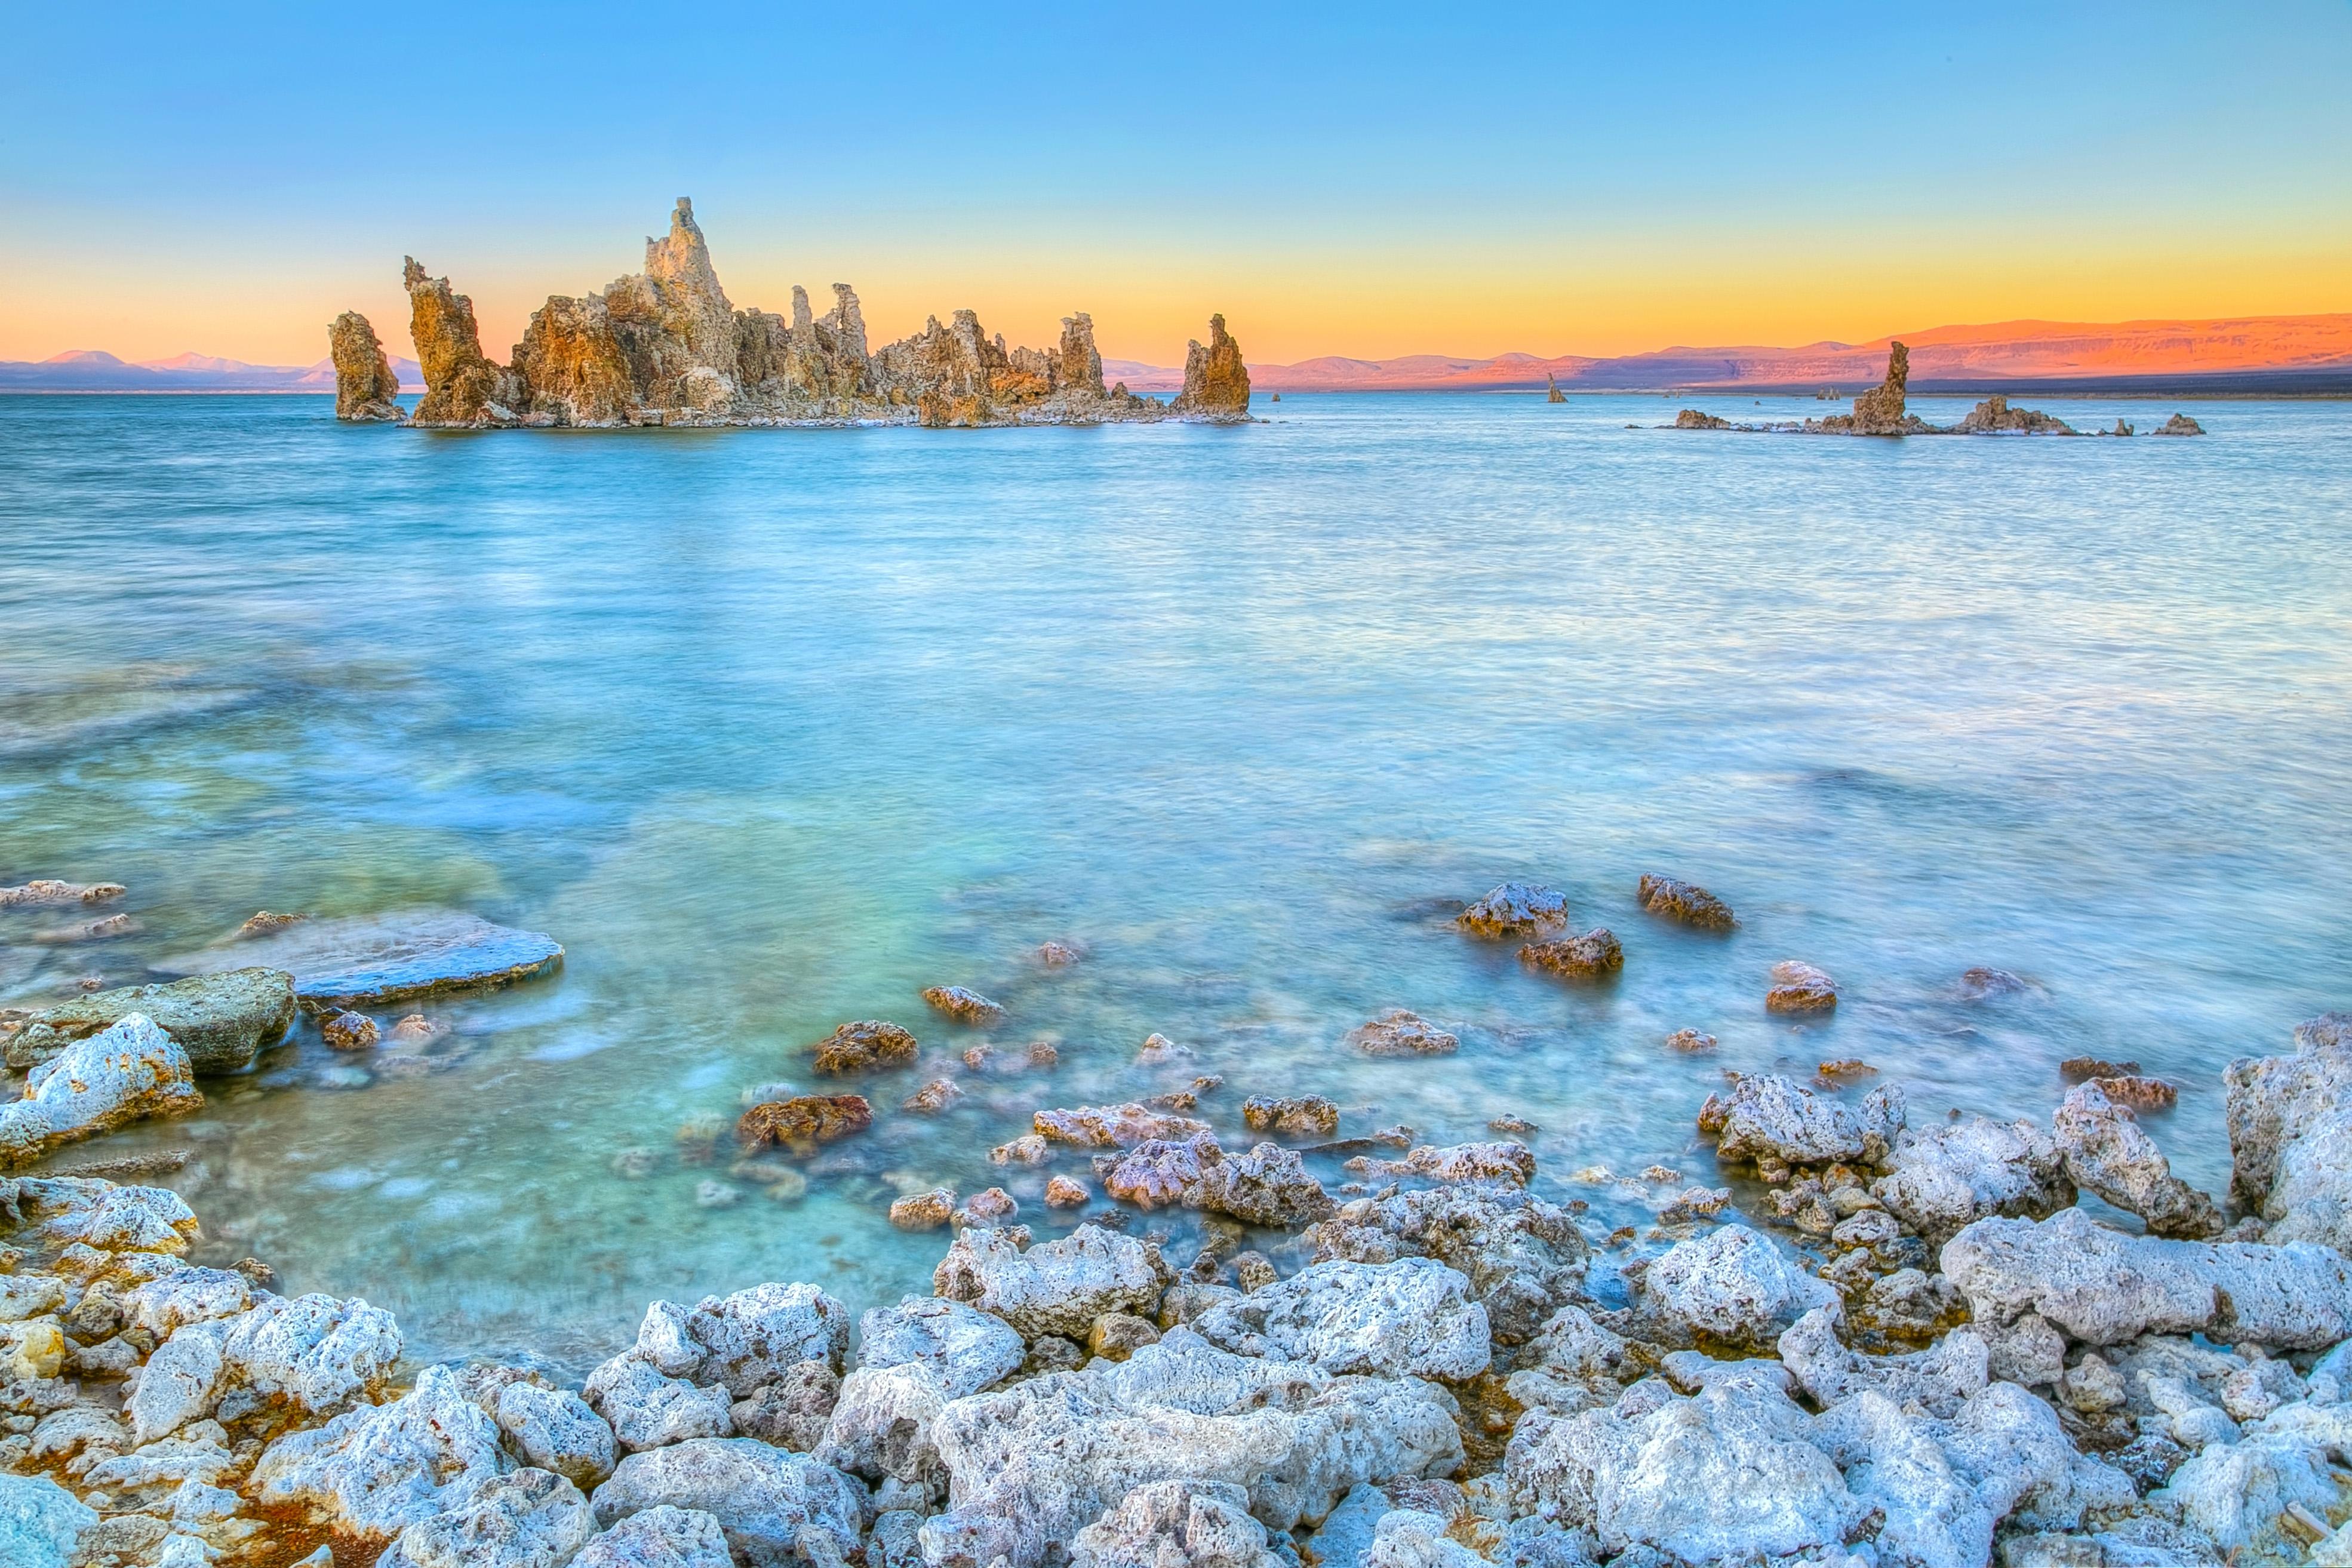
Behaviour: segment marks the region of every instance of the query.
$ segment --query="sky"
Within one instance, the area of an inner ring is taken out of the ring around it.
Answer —
[[[2352,311],[2352,4],[2340,0],[1997,8],[1870,5],[1403,6],[15,6],[0,75],[0,360],[99,347],[138,360],[192,351],[273,364],[319,360],[332,316],[357,308],[407,353],[400,259],[410,253],[474,298],[487,351],[502,359],[547,295],[585,293],[638,268],[677,195],[690,195],[732,301],[784,310],[793,284],[855,283],[877,342],[965,305],[1013,342],[1048,342],[1071,310],[1090,310],[1106,355],[1171,364],[1221,310],[1253,362],[1414,353],[1628,353],[1673,345],[1859,342],[1942,324],[2032,318],[2089,321]]]

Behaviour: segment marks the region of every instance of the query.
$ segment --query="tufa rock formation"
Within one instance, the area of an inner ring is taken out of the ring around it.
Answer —
[[[336,418],[352,422],[398,422],[406,416],[397,404],[398,382],[375,332],[364,315],[346,310],[329,328],[330,354],[336,372]]]
[[[1567,400],[1565,395],[1557,385],[1556,378],[1548,372],[1547,378],[1547,401],[1550,404],[1564,404]]]
[[[732,305],[723,289],[688,198],[678,199],[666,237],[647,239],[646,268],[583,298],[553,296],[533,315],[508,368],[482,355],[470,300],[407,262],[414,332],[428,390],[412,422],[430,426],[618,426],[635,425],[921,424],[937,426],[1186,419],[1216,422],[1247,419],[1248,377],[1236,345],[1215,318],[1209,348],[1192,345],[1184,395],[1174,405],[1130,395],[1123,384],[1106,389],[1089,315],[1066,317],[1058,344],[1047,351],[1008,346],[965,310],[904,340],[872,350],[855,290],[835,283],[834,308],[819,318],[803,289],[794,288],[789,317]]]
[[[1907,347],[1898,341],[1891,343],[1887,374],[1881,384],[1855,397],[1851,417],[1853,434],[1902,434],[1906,432],[1905,397],[1907,383]]]
[[[2200,424],[2194,417],[2175,412],[2163,425],[2158,427],[2152,434],[2169,437],[2201,436],[2205,433]]]
[[[430,279],[414,258],[405,258],[403,278],[412,304],[412,337],[428,389],[411,417],[418,426],[488,426],[518,423],[509,405],[517,400],[509,375],[483,354],[470,298],[454,293],[446,278]]]
[[[1246,421],[1250,392],[1249,377],[1238,342],[1228,334],[1222,313],[1211,317],[1211,341],[1205,347],[1196,341],[1189,343],[1183,386],[1173,406],[1176,412],[1212,421]]]
[[[1953,428],[1959,433],[2008,433],[2072,435],[2081,434],[2063,421],[2036,410],[2011,407],[2005,395],[1994,395],[1980,402]]]

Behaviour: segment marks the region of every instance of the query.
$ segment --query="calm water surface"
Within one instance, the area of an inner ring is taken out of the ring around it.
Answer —
[[[105,944],[35,943],[56,912],[0,916],[0,1005],[33,1006],[219,938],[258,907],[335,914],[449,906],[556,934],[570,954],[559,980],[426,1009],[456,1027],[446,1071],[366,1081],[306,1029],[201,1113],[61,1157],[193,1147],[179,1184],[207,1220],[206,1260],[260,1255],[295,1289],[361,1294],[396,1310],[420,1356],[530,1346],[578,1364],[610,1352],[650,1299],[809,1278],[860,1306],[926,1285],[943,1238],[893,1232],[883,1211],[900,1189],[1006,1182],[1045,1236],[1044,1178],[986,1163],[1032,1110],[1227,1078],[1203,1108],[1234,1144],[1250,1092],[1328,1093],[1351,1132],[1400,1120],[1450,1142],[1508,1110],[1533,1120],[1546,1193],[1595,1198],[1595,1221],[1640,1217],[1640,1194],[1569,1183],[1580,1165],[1714,1174],[1690,1116],[1720,1073],[1863,1057],[1911,1087],[1916,1120],[1961,1110],[2047,1117],[2067,1055],[2129,1056],[2183,1085],[2179,1110],[2150,1124],[2193,1180],[2225,1181],[2218,1070],[2352,991],[2352,405],[2193,403],[2204,441],[1827,440],[1658,432],[1659,398],[1298,396],[1251,428],[463,435],[336,426],[324,399],[0,397],[0,876],[121,880],[141,931]],[[923,1037],[923,1067],[868,1082],[878,1126],[822,1163],[804,1200],[698,1207],[697,1184],[728,1173],[679,1157],[675,1130],[775,1080],[813,1088],[806,1047],[845,1018],[896,1018]],[[1445,925],[1458,903],[1507,876],[1549,881],[1625,942],[1618,984],[1564,989]],[[998,1042],[1057,1041],[1058,1070],[985,1079],[946,1118],[900,1116],[896,1101],[982,1037],[926,1015],[919,987],[971,984],[1011,1009]],[[1372,1063],[1340,1047],[1345,1030],[1387,1005],[1410,1005],[1462,1035],[1450,1059]],[[1741,911],[1727,940],[1656,924],[1633,900],[1644,870],[1700,879]],[[1828,1023],[1768,1018],[1766,969],[1786,956],[1827,966],[1848,997]],[[2028,994],[1972,1005],[1953,983],[1978,963],[2028,976]],[[2078,426],[2158,422],[2170,406],[2052,403]],[[1026,957],[1049,937],[1084,943],[1087,962],[1054,974]],[[1671,1057],[1660,1038],[1686,1025],[1720,1037],[1714,1058]],[[1132,1063],[1154,1029],[1196,1053],[1174,1069]],[[629,1148],[655,1151],[649,1174],[614,1173]]]

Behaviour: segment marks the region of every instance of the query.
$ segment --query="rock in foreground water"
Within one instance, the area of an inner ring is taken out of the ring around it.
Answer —
[[[1409,1009],[1392,1008],[1348,1034],[1345,1043],[1366,1055],[1376,1057],[1427,1056],[1450,1054],[1458,1048],[1458,1037],[1433,1026]]]
[[[1566,980],[1590,983],[1609,978],[1623,969],[1622,945],[1608,928],[1597,928],[1588,932],[1523,946],[1517,954],[1523,963]]]
[[[844,1075],[912,1064],[919,1053],[919,1041],[911,1032],[891,1022],[866,1020],[842,1024],[814,1049],[815,1070],[826,1075]]]
[[[335,319],[329,330],[330,356],[336,373],[336,416],[339,420],[367,423],[397,422],[406,417],[398,404],[399,385],[381,342],[367,318],[355,311],[346,311]]]
[[[205,975],[257,965],[292,973],[297,998],[307,1011],[316,1013],[379,1006],[389,1003],[468,989],[499,986],[551,973],[562,963],[562,947],[543,934],[496,925],[473,915],[449,910],[422,911],[305,921],[269,936],[184,956],[156,966],[167,973]]]
[[[1701,886],[1667,878],[1645,874],[1639,879],[1638,897],[1643,908],[1650,913],[1702,930],[1728,931],[1738,923],[1730,906]]]
[[[1528,935],[1565,924],[1568,913],[1565,896],[1549,888],[1519,882],[1504,882],[1463,910],[1454,922],[1462,929],[1489,940]]]
[[[291,976],[281,970],[242,968],[161,984],[142,985],[99,993],[47,1010],[7,1044],[7,1065],[21,1071],[57,1054],[69,1042],[98,1033],[133,1013],[142,1014],[181,1046],[197,1074],[232,1073],[248,1066],[259,1050],[280,1041],[292,1023],[297,1006]]]

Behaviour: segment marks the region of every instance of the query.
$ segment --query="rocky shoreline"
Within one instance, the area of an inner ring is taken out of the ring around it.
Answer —
[[[1668,428],[1819,435],[1883,436],[2028,435],[2132,437],[2138,432],[2119,418],[2112,430],[2083,432],[2042,411],[2011,406],[2003,394],[1987,397],[1953,426],[1937,426],[1906,410],[1909,350],[1899,340],[1891,344],[1887,374],[1882,383],[1855,397],[1852,413],[1801,421],[1736,422],[1693,408],[1684,408]],[[2149,434],[2165,437],[2202,436],[2206,432],[2193,417],[2177,412]]]
[[[1006,1192],[909,1194],[902,1226],[954,1227],[931,1288],[859,1319],[815,1285],[782,1282],[647,1310],[635,1339],[571,1387],[532,1364],[404,1365],[399,1324],[363,1300],[279,1295],[267,1265],[190,1266],[198,1217],[174,1193],[80,1173],[0,1177],[0,1553],[12,1565],[659,1565],[906,1568],[1559,1568],[1816,1563],[1857,1568],[2352,1563],[2352,1016],[2326,1015],[2296,1029],[2292,1054],[2233,1061],[2224,1074],[2232,1182],[2221,1200],[2181,1183],[2146,1127],[2174,1092],[2128,1062],[2069,1061],[2074,1085],[2049,1122],[1916,1116],[1905,1092],[1860,1061],[1823,1062],[1815,1079],[1736,1075],[1694,1112],[1728,1184],[1584,1168],[1540,1197],[1535,1152],[1511,1138],[1433,1148],[1397,1128],[1364,1137],[1336,1192],[1308,1173],[1294,1143],[1339,1131],[1330,1101],[1258,1095],[1241,1109],[1253,1146],[1229,1152],[1192,1096],[1045,1110],[997,1156],[1008,1168],[1064,1162],[1045,1190],[1057,1238],[1037,1240]],[[194,1082],[271,1044],[298,1006],[374,1047],[370,1005],[546,973],[562,950],[534,934],[444,920],[412,929],[260,916],[185,980],[71,1002],[11,1028],[27,1093],[0,1113],[0,1164],[20,1168],[68,1141],[203,1103]],[[1462,911],[1464,938],[1523,942],[1522,958],[1569,984],[1607,983],[1608,931],[1571,933],[1556,891],[1508,883]],[[856,1094],[763,1101],[736,1129],[748,1158],[792,1163],[874,1121]],[[906,1064],[911,1035],[866,1020],[818,1045],[820,1070],[848,1075]],[[1349,1037],[1367,1055],[1445,1058],[1455,1037],[1399,1008]],[[1705,888],[1645,877],[1647,912],[1705,931],[1737,921]],[[1574,1189],[1671,1190],[1649,1228],[1602,1231]],[[1775,971],[1768,1011],[1835,1009],[1837,981],[1793,960]],[[1221,1218],[1186,1258],[1150,1217],[1171,1208]],[[926,998],[948,1017],[982,1016],[996,1003],[950,985]],[[31,883],[40,902],[103,902],[120,889]],[[1979,970],[1962,983],[1992,995],[2015,979]],[[1684,1029],[1666,1047],[1704,1053],[1713,1040]]]
[[[730,304],[687,198],[678,198],[667,237],[646,240],[646,268],[584,298],[551,296],[504,366],[483,354],[471,300],[407,258],[403,279],[412,304],[412,337],[428,389],[412,414],[400,408],[398,383],[374,329],[362,314],[346,311],[329,326],[329,346],[337,374],[337,418],[349,422],[405,424],[432,428],[611,428],[653,426],[919,425],[927,426],[1161,422],[1248,422],[1249,373],[1221,314],[1211,318],[1209,342],[1189,344],[1182,390],[1171,404],[1105,384],[1088,314],[1068,316],[1054,350],[1013,347],[985,332],[972,310],[957,310],[946,327],[932,316],[921,332],[870,351],[858,298],[848,284],[834,284],[835,307],[818,318],[804,289],[795,286],[789,317]]]

